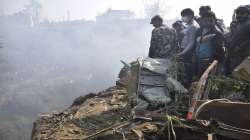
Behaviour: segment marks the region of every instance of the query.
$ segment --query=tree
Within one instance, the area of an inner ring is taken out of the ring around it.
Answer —
[[[145,15],[146,18],[150,18],[154,16],[155,15],[160,15],[164,17],[167,12],[167,8],[168,9],[165,3],[167,1],[161,0],[153,0],[155,1],[149,0],[145,0],[143,1],[144,5]]]

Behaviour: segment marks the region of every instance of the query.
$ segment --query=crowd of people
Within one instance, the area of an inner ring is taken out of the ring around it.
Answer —
[[[193,10],[189,8],[183,9],[180,14],[181,16],[181,20],[177,21],[170,27],[163,24],[163,19],[158,15],[154,16],[151,20],[151,24],[155,27],[152,32],[151,43],[150,41],[149,57],[154,58],[167,58],[174,57],[176,58],[185,64],[185,71],[189,78],[190,81],[194,75],[199,77],[214,60],[218,60],[222,75],[230,75],[235,67],[239,65],[247,56],[250,56],[250,5],[243,5],[236,8],[234,12],[232,17],[232,21],[228,30],[223,23],[223,19],[218,19],[215,14],[212,10],[210,6],[201,6],[199,9],[199,16],[195,16],[195,14]]]

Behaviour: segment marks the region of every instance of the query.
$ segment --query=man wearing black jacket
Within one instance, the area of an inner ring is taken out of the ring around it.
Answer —
[[[248,56],[250,56],[250,48],[249,50],[250,44],[250,7],[246,5],[247,6],[241,6],[236,9],[236,21],[232,21],[236,23],[236,28],[232,36],[232,39],[230,43],[229,50],[229,58],[231,62],[231,71],[237,66]]]
[[[197,72],[198,76],[202,76],[201,75],[206,69],[213,60],[217,60],[220,62],[222,62],[224,58],[223,42],[224,40],[223,33],[216,28],[216,18],[215,14],[211,11],[210,11],[203,13],[201,20],[202,24],[203,23],[201,27],[196,33],[196,42],[195,44],[196,48],[195,53],[197,64]]]

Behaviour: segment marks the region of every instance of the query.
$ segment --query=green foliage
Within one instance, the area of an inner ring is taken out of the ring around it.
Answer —
[[[238,80],[227,77],[218,77],[214,76],[216,77],[212,77],[208,80],[210,80],[210,83],[212,83],[211,87],[211,91],[210,95],[217,98],[219,97],[223,97],[230,94],[235,93],[241,93],[245,91],[249,85],[248,83]]]

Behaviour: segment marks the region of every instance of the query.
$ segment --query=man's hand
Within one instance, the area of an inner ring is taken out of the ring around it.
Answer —
[[[183,53],[181,52],[177,54],[176,57],[177,60],[182,60],[183,58]]]
[[[241,48],[238,46],[236,46],[233,51],[234,53],[238,52]]]
[[[210,40],[208,39],[210,39],[216,35],[217,34],[211,34],[207,35],[203,37],[202,42],[206,42]]]
[[[195,40],[198,42],[200,42],[201,39],[201,42],[206,42],[210,40],[208,39],[210,39],[216,35],[217,34],[208,34],[210,35],[206,35],[202,37],[202,40],[201,37],[199,37]]]

